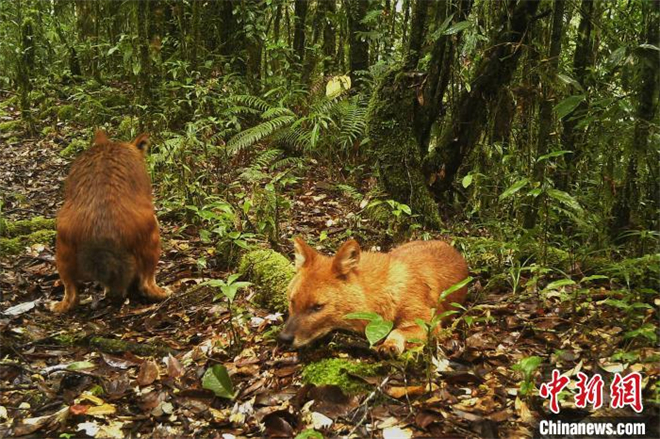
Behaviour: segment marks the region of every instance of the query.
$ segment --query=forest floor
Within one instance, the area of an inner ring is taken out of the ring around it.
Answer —
[[[197,286],[205,280],[226,278],[227,272],[213,267],[200,271],[197,260],[208,255],[208,248],[191,229],[182,232],[177,224],[165,218],[161,223],[163,247],[157,282],[175,292],[166,302],[151,304],[131,301],[119,309],[91,299],[103,293],[90,286],[79,307],[71,315],[55,316],[46,308],[49,301],[62,299],[63,289],[54,265],[54,247],[51,242],[33,244],[17,256],[0,258],[0,330],[2,357],[0,364],[0,436],[53,437],[211,437],[252,436],[289,437],[311,428],[326,435],[355,435],[361,437],[531,437],[538,419],[549,418],[547,402],[533,392],[528,396],[519,395],[523,374],[511,368],[523,359],[538,355],[543,365],[529,377],[535,383],[547,382],[553,367],[574,379],[578,371],[603,374],[607,387],[614,372],[641,372],[645,388],[660,375],[657,351],[653,346],[641,347],[633,359],[612,356],[626,344],[620,324],[626,317],[621,309],[599,305],[609,294],[607,287],[593,292],[590,303],[576,311],[558,295],[533,294],[522,286],[515,296],[509,286],[483,292],[475,282],[469,302],[476,323],[465,325],[440,342],[442,356],[430,369],[433,385],[428,388],[424,360],[404,362],[380,359],[361,337],[339,334],[299,353],[278,346],[272,333],[284,317],[254,307],[243,293],[236,303],[245,318],[237,323],[241,346],[231,345],[228,327],[229,313],[223,301],[213,302],[213,291]],[[7,220],[27,219],[39,215],[53,219],[61,202],[61,188],[70,161],[59,156],[65,140],[56,132],[42,139],[5,136],[0,151],[0,185],[7,196],[2,213]],[[281,231],[284,236],[326,229],[331,219],[335,224],[360,208],[319,183],[324,177],[317,168],[286,194],[293,202],[293,220]],[[347,396],[336,387],[305,384],[302,377],[305,365],[327,358],[355,359],[380,365],[375,375],[352,374],[352,378],[372,387],[364,393]],[[202,387],[202,375],[213,364],[225,365],[236,391],[234,400],[220,398]],[[563,419],[580,419],[590,416],[589,410],[575,408],[572,396],[562,400]],[[631,414],[631,410],[619,410],[616,415]],[[134,342],[115,344],[108,340]]]

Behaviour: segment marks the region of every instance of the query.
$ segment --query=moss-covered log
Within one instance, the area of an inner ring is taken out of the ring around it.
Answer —
[[[46,244],[53,245],[55,240],[56,232],[53,230],[39,230],[27,235],[22,235],[12,238],[0,237],[0,256],[8,256],[18,254],[26,247],[28,247],[34,244]]]
[[[367,133],[371,143],[369,154],[377,167],[379,185],[396,200],[410,206],[414,213],[422,215],[424,222],[432,226],[439,225],[440,221],[437,205],[427,187],[422,170],[422,153],[416,133],[414,116],[416,108],[416,91],[422,79],[418,74],[404,72],[401,68],[392,68],[380,81],[370,101],[367,116]]]
[[[145,356],[164,357],[171,353],[176,353],[175,351],[165,346],[142,343],[138,343],[122,340],[106,338],[104,337],[94,336],[89,339],[89,346],[101,352],[113,354],[118,354],[126,352],[130,352],[136,355]]]
[[[302,376],[303,380],[307,383],[319,386],[324,385],[335,385],[340,387],[346,394],[351,395],[362,393],[370,390],[372,386],[357,377],[372,377],[378,374],[381,365],[379,364],[361,362],[356,360],[352,360],[335,358],[329,358],[308,365],[303,369]]]
[[[0,236],[3,236],[11,238],[21,235],[27,235],[40,230],[55,230],[55,219],[48,219],[38,216],[27,220],[9,221],[5,221],[4,223],[0,223]]]
[[[271,311],[284,313],[288,311],[287,287],[295,272],[294,268],[290,261],[284,256],[272,250],[263,249],[249,251],[242,256],[239,266],[239,272],[246,278],[253,283],[257,291],[255,302]]]

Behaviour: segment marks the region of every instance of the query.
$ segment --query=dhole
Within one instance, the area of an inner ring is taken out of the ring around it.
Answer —
[[[467,278],[468,274],[467,264],[459,252],[446,243],[439,241],[414,241],[401,246],[388,253],[362,252],[356,240],[350,240],[343,244],[333,258],[318,253],[301,239],[297,237],[294,241],[296,274],[289,285],[289,318],[280,336],[281,341],[290,342],[295,347],[303,346],[335,329],[341,329],[363,332],[368,322],[360,320],[348,320],[343,317],[352,312],[369,311],[379,313],[384,319],[394,322],[394,328],[379,349],[387,353],[400,354],[405,349],[406,339],[424,339],[426,334],[415,321],[418,317],[426,321],[430,320],[430,310],[434,307],[439,314],[449,309],[452,302],[463,303],[467,291],[466,287],[450,294],[442,303],[437,303],[440,294],[453,285]]]
[[[108,296],[119,303],[123,302],[128,290],[138,291],[151,300],[162,300],[169,295],[155,283],[155,272],[161,249],[158,225],[152,204],[151,185],[144,158],[149,143],[147,134],[142,134],[130,143],[111,142],[103,131],[97,131],[93,146],[82,154],[74,163],[65,184],[65,201],[57,216],[56,265],[66,292],[62,301],[53,305],[52,311],[63,314],[77,306],[79,281],[97,281],[103,285]]]

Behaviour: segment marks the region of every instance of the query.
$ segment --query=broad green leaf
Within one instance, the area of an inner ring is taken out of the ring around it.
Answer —
[[[443,35],[451,35],[456,34],[462,31],[470,26],[472,24],[468,21],[461,21],[451,26],[446,30],[443,33]]]
[[[372,320],[365,329],[365,334],[371,346],[373,346],[379,341],[386,337],[393,328],[393,322],[384,320],[379,316],[379,319]]]
[[[211,367],[212,368],[207,369],[202,379],[202,388],[213,391],[216,396],[228,399],[232,399],[235,397],[232,383],[225,366],[217,364]]]
[[[643,49],[648,49],[658,51],[660,51],[660,49],[659,47],[652,44],[647,43],[644,43],[639,45],[639,47]]]
[[[462,185],[464,188],[468,188],[471,184],[473,180],[473,178],[472,174],[467,174],[462,180]]]
[[[583,90],[583,88],[579,82],[569,76],[561,74],[557,75],[560,80],[566,84],[572,85],[578,89]]]
[[[547,154],[541,156],[537,158],[537,162],[540,162],[547,159],[562,156],[566,154],[571,154],[574,152],[572,151],[566,150],[563,150],[559,151],[554,151]]]
[[[577,283],[576,282],[570,279],[561,279],[556,281],[552,282],[546,286],[545,290],[550,290],[557,289],[564,286],[574,285]]]
[[[523,373],[525,377],[530,377],[533,372],[539,367],[542,362],[542,358],[538,356],[532,356],[521,359],[517,364],[512,366],[512,369]]]
[[[507,198],[517,192],[530,182],[527,178],[524,178],[517,181],[511,186],[507,189],[499,196],[499,200],[501,201]]]
[[[378,314],[373,312],[353,312],[355,313],[350,313],[345,315],[344,318],[347,319],[366,320],[371,321],[381,319],[382,321],[382,317]]]
[[[453,285],[441,293],[439,297],[439,301],[442,301],[452,293],[459,290],[464,287],[472,281],[474,279],[470,276],[467,277],[467,278]]]
[[[580,205],[571,195],[563,191],[551,188],[547,190],[547,195],[559,201],[575,211],[582,211],[582,207]]]
[[[557,113],[557,117],[561,119],[573,112],[586,98],[586,95],[574,95],[576,96],[571,96],[563,100],[558,104],[554,107],[554,111]]]
[[[329,80],[326,86],[326,96],[331,99],[335,97],[340,95],[344,90],[349,90],[351,87],[351,78],[345,75],[343,76],[335,76]]]
[[[625,57],[627,51],[627,47],[626,46],[622,46],[613,51],[608,60],[610,64],[614,65],[612,66],[617,66],[621,64],[621,63]]]
[[[72,370],[72,371],[88,369],[96,367],[95,364],[92,363],[88,361],[81,361],[77,362],[74,362],[69,364],[66,368],[68,370]]]
[[[324,436],[319,432],[315,430],[311,429],[307,429],[295,436],[295,439],[324,439]]]

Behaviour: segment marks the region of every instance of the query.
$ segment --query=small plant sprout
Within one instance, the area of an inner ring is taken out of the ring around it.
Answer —
[[[393,327],[393,322],[385,320],[378,314],[373,312],[356,312],[354,313],[350,313],[344,316],[345,319],[367,320],[369,322],[365,328],[365,335],[370,344],[370,347],[372,347],[381,340],[385,338],[389,334]]]
[[[537,356],[531,356],[522,359],[516,364],[512,366],[512,369],[522,373],[523,379],[520,384],[519,391],[520,396],[524,397],[530,394],[530,392],[534,389],[533,376],[534,373],[538,368],[542,362],[542,358]]]
[[[210,280],[202,284],[220,290],[214,297],[213,301],[223,298],[223,297],[227,299],[228,304],[227,308],[229,313],[229,322],[231,337],[231,346],[236,346],[240,344],[240,338],[234,323],[233,303],[237,293],[240,289],[245,288],[251,285],[251,282],[237,281],[241,274],[233,274],[228,277],[226,281],[219,279]]]

